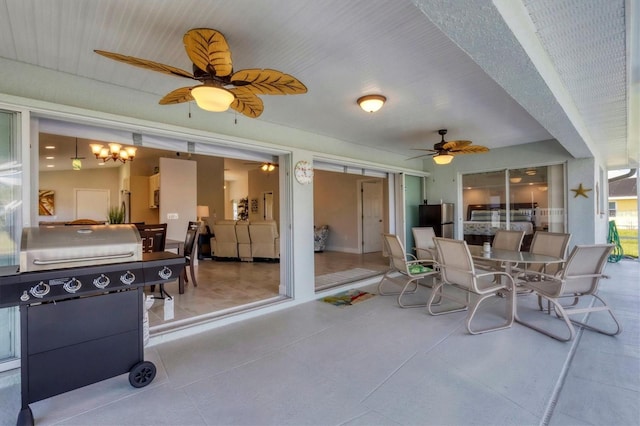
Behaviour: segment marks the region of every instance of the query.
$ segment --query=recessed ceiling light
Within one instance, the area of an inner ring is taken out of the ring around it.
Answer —
[[[55,165],[49,164],[45,167],[50,168],[56,167],[54,166]]]
[[[44,149],[49,149],[49,150],[57,148],[54,146],[49,145],[44,147],[46,148]]]
[[[101,162],[103,163],[98,163],[98,166],[103,166],[107,163]]]
[[[46,160],[51,160],[55,158],[56,157],[51,156],[47,156],[46,158],[45,156]]]

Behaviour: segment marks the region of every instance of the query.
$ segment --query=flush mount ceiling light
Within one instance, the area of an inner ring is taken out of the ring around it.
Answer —
[[[530,168],[532,169],[528,169],[524,172],[529,176],[533,176],[537,174],[537,173],[536,169]]]
[[[453,155],[446,153],[442,153],[444,154],[438,154],[433,157],[434,162],[439,165],[446,165],[451,163],[454,157]]]
[[[369,95],[358,98],[357,102],[361,108],[365,111],[370,113],[378,111],[383,105],[386,101],[386,97],[379,95]]]
[[[235,99],[235,96],[229,91],[221,87],[214,85],[206,84],[204,85],[197,86],[191,89],[191,95],[195,100],[198,106],[202,109],[213,112],[219,112],[226,111]]]
[[[522,177],[518,176],[513,176],[515,177],[510,177],[510,182],[513,183],[520,183],[522,181]]]
[[[98,159],[102,159],[104,163],[110,160],[114,161],[118,160],[124,163],[127,161],[133,161],[134,157],[135,157],[137,148],[133,147],[123,147],[119,144],[115,143],[110,143],[107,148],[100,144],[90,144],[91,149],[97,160]]]

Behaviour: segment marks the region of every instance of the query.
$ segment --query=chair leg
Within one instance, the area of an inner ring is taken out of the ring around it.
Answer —
[[[197,282],[194,268],[194,264],[192,263],[190,263],[189,268],[190,266],[190,271],[194,287],[198,287]]]
[[[576,314],[582,312],[601,312],[605,311],[608,312],[616,326],[616,330],[612,332],[601,328],[597,327],[575,320],[569,320],[574,324],[589,330],[598,332],[605,335],[612,336],[618,335],[622,332],[622,328],[620,324],[615,316],[613,312],[604,301],[603,299],[596,295],[592,294],[593,297],[601,302],[604,306],[598,307],[587,308],[583,310],[579,309],[575,309],[563,310],[564,314]],[[566,306],[563,306],[564,309]]]
[[[506,305],[505,316],[507,320],[504,324],[493,327],[490,327],[482,329],[472,330],[471,325],[472,321],[480,305],[485,299],[496,296],[498,294],[487,294],[482,296],[475,302],[470,310],[466,323],[467,329],[470,334],[480,334],[509,328],[513,325],[514,319],[514,304],[516,303],[515,298],[517,295],[517,290],[514,289],[510,291],[509,290],[510,296],[507,300]]]
[[[397,279],[390,276],[390,272],[391,273],[396,271],[387,271],[379,282],[377,291],[379,295],[385,296],[392,295],[399,295],[403,293],[408,294],[412,294],[416,292],[418,288],[417,282],[415,282],[415,289],[408,291],[403,290],[399,292],[385,292],[383,289],[383,285],[386,279],[387,280],[397,284]],[[406,289],[406,284],[405,287]]]
[[[558,334],[552,333],[546,330],[532,324],[533,323],[526,322],[520,319],[516,313],[515,320],[518,323],[541,333],[560,341],[565,342],[572,340],[575,336],[576,332],[571,320],[562,307],[559,303],[552,299],[548,298],[544,296],[540,296],[547,300],[554,305],[554,309],[559,314],[559,318],[563,320],[567,326],[569,331],[569,337],[564,337]]]
[[[427,309],[430,315],[435,316],[451,313],[465,311],[468,309],[469,301],[469,295],[467,292],[466,303],[455,297],[450,295],[445,294],[444,290],[444,286],[445,282],[441,281],[435,285],[429,298],[427,304]],[[443,298],[454,301],[464,306],[461,308],[455,308],[439,311],[433,311],[432,307],[440,304]],[[438,302],[434,302],[437,296],[439,297]]]
[[[416,304],[404,304],[402,301],[402,297],[406,292],[406,290],[410,283],[415,282],[415,290],[409,293],[411,294],[415,293],[418,287],[420,278],[418,278],[411,280],[407,281],[401,292],[398,295],[397,302],[400,307],[405,308],[411,308],[426,307],[428,303]],[[439,304],[441,300],[441,296],[437,302],[432,303],[434,306]],[[433,284],[429,285],[428,284],[424,284],[425,287],[433,288]]]

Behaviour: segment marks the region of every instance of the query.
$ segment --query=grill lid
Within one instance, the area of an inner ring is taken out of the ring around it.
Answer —
[[[47,226],[24,228],[22,234],[20,258],[20,271],[24,272],[106,264],[137,261],[142,261],[142,253],[141,240],[135,225],[93,225],[91,226]]]

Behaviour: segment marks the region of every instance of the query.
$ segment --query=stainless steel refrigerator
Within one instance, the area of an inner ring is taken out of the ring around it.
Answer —
[[[437,237],[454,238],[454,203],[441,203],[443,204],[427,205],[419,205],[419,225],[422,227],[429,226],[434,228],[435,233]]]

